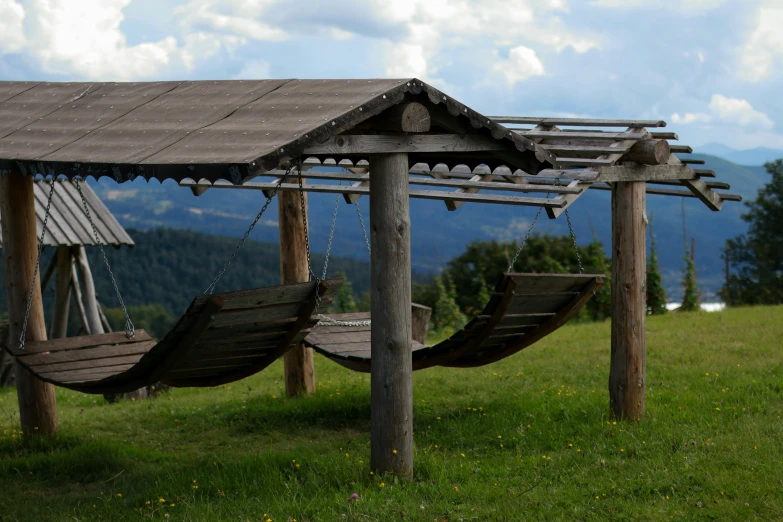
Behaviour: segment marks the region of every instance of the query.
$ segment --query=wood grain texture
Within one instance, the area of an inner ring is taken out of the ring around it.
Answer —
[[[98,309],[98,306],[94,282],[85,250],[83,246],[77,246],[72,249],[75,265],[80,275],[81,294],[86,316],[87,324],[87,329],[89,334],[104,334],[103,327]]]
[[[615,183],[612,194],[612,324],[609,387],[611,412],[617,418],[640,419],[645,412],[646,377],[646,224],[646,200],[645,183],[641,182]]]
[[[558,125],[567,125],[591,127],[591,126],[602,127],[666,127],[666,122],[662,120],[634,120],[612,119],[572,118],[532,117],[504,116],[489,116],[489,118],[499,123],[518,124],[527,124],[551,126]]]
[[[403,154],[372,155],[370,162],[374,175],[370,190],[371,239],[373,255],[371,261],[371,288],[372,346],[373,362],[371,372],[371,468],[377,472],[389,472],[411,479],[413,475],[412,339],[411,296],[410,220],[408,186],[408,156]]]
[[[500,141],[480,135],[442,134],[428,134],[426,135],[341,135],[330,139],[322,143],[308,147],[304,151],[304,155],[358,154],[362,155],[373,154],[413,153],[432,152],[436,153],[465,152],[478,152],[504,150],[508,150],[508,145]]]
[[[432,309],[426,306],[413,303],[411,307],[412,319],[412,339],[417,342],[423,344],[426,342],[430,319],[432,314]]]
[[[29,289],[36,269],[37,247],[33,178],[11,171],[0,177],[0,213],[2,217],[2,230],[4,242],[2,251],[9,321],[9,347],[18,344],[27,306]],[[57,432],[58,420],[54,387],[38,379],[16,360],[16,379],[21,427],[26,436],[52,436]],[[45,341],[47,337],[40,288],[38,278],[34,287],[26,335],[28,341]]]
[[[59,246],[56,250],[55,260],[56,262],[56,277],[54,303],[52,318],[49,337],[53,339],[66,337],[70,307],[71,291],[71,287],[73,263],[69,246]]]
[[[303,212],[307,215],[307,194],[304,195],[304,209],[299,192],[279,192],[278,197],[278,206],[280,247],[280,276],[281,284],[300,283],[309,281],[309,273],[305,226],[303,220]],[[312,349],[303,343],[299,343],[284,353],[284,377],[286,393],[289,397],[294,397],[312,394],[315,390],[314,359]]]
[[[665,165],[668,161],[671,153],[669,144],[666,140],[660,139],[644,139],[635,143],[624,156],[623,160],[645,165]]]
[[[604,167],[598,169],[599,175],[596,181],[605,182],[622,182],[674,180],[687,180],[698,179],[697,175],[692,169],[685,165],[662,165],[658,166],[636,165],[620,165],[616,166]]]

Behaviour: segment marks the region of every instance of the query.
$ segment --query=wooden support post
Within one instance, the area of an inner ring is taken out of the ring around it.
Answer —
[[[428,331],[429,323],[431,317],[432,309],[426,306],[414,303],[411,305],[412,315],[412,339],[422,344],[425,344]]]
[[[280,239],[280,264],[281,284],[308,282],[309,278],[309,272],[303,215],[302,201],[299,192],[280,191],[278,196],[279,231]],[[286,393],[290,398],[313,393],[315,389],[313,350],[301,343],[287,351],[284,355],[284,373]],[[304,212],[307,213],[307,195],[304,194]]]
[[[408,183],[408,156],[404,153],[372,155],[370,160],[372,175],[370,191],[371,240],[373,254],[371,260],[371,342],[372,356],[371,379],[371,468],[377,472],[392,472],[408,478],[413,476],[412,391],[412,338],[410,229]]]
[[[640,419],[645,411],[646,374],[646,221],[646,187],[644,182],[619,182],[614,185],[612,193],[612,317],[611,364],[609,381],[610,405],[613,415],[617,418]]]
[[[49,337],[52,338],[63,338],[67,336],[67,332],[71,294],[71,288],[73,261],[70,247],[66,246],[58,246],[56,251],[55,260],[56,264],[55,299]]]
[[[93,279],[84,247],[82,246],[75,246],[72,251],[76,266],[80,276],[80,282],[82,299],[86,318],[86,326],[89,334],[100,334],[104,333],[103,327],[98,309],[97,299]]]
[[[27,306],[29,291],[36,265],[38,243],[34,193],[32,176],[24,176],[17,172],[12,171],[0,177],[0,212],[2,216],[3,258],[10,331],[9,342],[18,342]],[[39,380],[16,361],[16,381],[22,431],[26,436],[45,435],[55,435],[58,422],[54,386]],[[47,339],[40,286],[38,278],[34,287],[27,328],[26,337],[27,341],[43,341]]]

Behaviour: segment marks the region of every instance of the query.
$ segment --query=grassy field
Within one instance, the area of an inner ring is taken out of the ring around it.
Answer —
[[[318,393],[301,400],[284,399],[280,363],[251,378],[218,388],[175,390],[153,400],[106,405],[102,398],[58,390],[61,435],[49,446],[32,448],[19,441],[16,396],[11,390],[0,391],[0,519],[7,521],[94,521],[159,520],[216,521],[559,520],[783,520],[783,306],[657,317],[649,319],[647,416],[640,423],[614,422],[608,416],[609,323],[567,326],[537,345],[492,366],[469,370],[435,368],[414,374],[415,481],[409,483],[371,474],[369,467],[369,376],[350,372],[317,357]]]

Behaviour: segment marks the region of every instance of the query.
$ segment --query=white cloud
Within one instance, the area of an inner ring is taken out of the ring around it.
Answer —
[[[728,0],[592,0],[591,5],[597,7],[628,9],[642,7],[647,8],[656,7],[680,12],[693,13],[700,13],[712,10],[728,2]]]
[[[493,70],[492,62],[502,60],[496,52],[500,49],[510,49],[510,56],[517,60],[525,58],[513,56],[514,49],[549,49],[559,53],[569,48],[581,54],[600,45],[597,39],[565,25],[557,14],[567,12],[567,0],[368,0],[360,4],[339,0],[324,2],[313,0],[192,0],[176,10],[184,27],[235,35],[255,40],[276,40],[310,35],[313,27],[334,39],[344,39],[354,34],[383,41],[385,73],[393,77],[417,76],[430,80],[435,78],[441,65],[448,62],[461,48],[482,49],[487,60],[477,65]],[[269,20],[277,21],[273,26]]]
[[[672,116],[672,122],[678,124],[691,124],[696,123],[709,124],[713,123],[735,125],[746,127],[754,127],[762,129],[770,129],[774,127],[774,123],[766,113],[755,110],[747,100],[727,97],[720,94],[716,94],[711,97],[708,113],[686,113],[682,115],[675,112]]]
[[[186,4],[175,9],[174,14],[179,16],[182,23],[185,27],[234,35],[249,39],[268,40],[283,40],[287,38],[287,33],[281,29],[263,22],[266,9],[279,1],[277,0],[231,0],[227,1],[207,0],[192,0]]]
[[[236,79],[241,79],[245,80],[252,79],[265,79],[270,78],[271,74],[270,73],[271,68],[269,62],[260,59],[246,62],[241,70],[233,77]]]
[[[23,48],[25,41],[23,29],[23,24],[25,16],[25,11],[22,5],[13,0],[0,0],[0,54],[14,52]]]
[[[758,9],[754,28],[741,51],[742,77],[754,82],[763,79],[769,75],[776,61],[783,59],[783,7],[779,0],[768,0]]]
[[[541,76],[545,74],[544,66],[534,50],[524,46],[518,46],[509,50],[509,59],[496,63],[492,68],[506,78],[506,81],[510,86],[534,76]]]
[[[237,36],[222,36],[201,32],[192,32],[186,35],[181,45],[172,34],[155,41],[130,45],[120,27],[124,19],[123,11],[132,0],[28,0],[24,6],[12,0],[0,0],[0,53],[22,53],[37,62],[42,72],[75,76],[79,78],[118,81],[158,77],[162,72],[178,68],[194,68],[197,61],[215,54],[221,47],[236,45]]]
[[[747,100],[727,97],[717,94],[711,97],[710,108],[715,115],[724,121],[738,123],[739,125],[746,126],[754,125],[768,129],[773,127],[774,123],[765,113],[755,110]]]

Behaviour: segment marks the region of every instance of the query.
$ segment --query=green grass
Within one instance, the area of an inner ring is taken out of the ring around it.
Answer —
[[[145,520],[238,521],[497,520],[783,520],[783,306],[652,317],[648,323],[648,375],[647,414],[642,422],[612,422],[608,414],[609,323],[568,325],[530,349],[489,367],[467,370],[436,368],[414,374],[415,480],[410,483],[369,473],[369,376],[345,370],[317,357],[318,393],[301,400],[284,399],[280,363],[251,378],[218,388],[175,390],[154,400],[106,405],[102,398],[57,390],[61,429],[57,441],[32,447],[19,440],[15,394],[8,389],[0,394],[0,520],[108,521]]]

